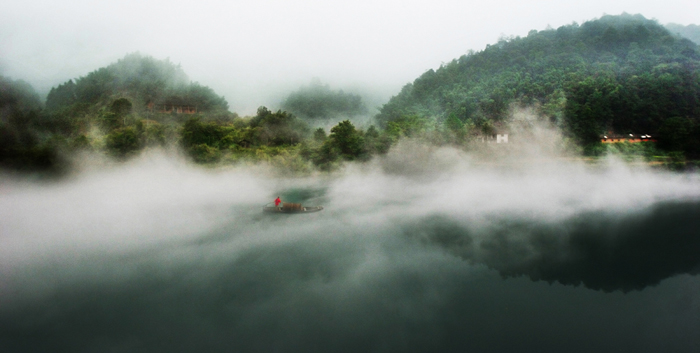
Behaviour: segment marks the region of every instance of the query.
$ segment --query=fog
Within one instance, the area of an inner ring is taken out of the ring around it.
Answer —
[[[226,98],[232,111],[250,115],[261,105],[275,108],[288,93],[316,77],[336,89],[362,93],[371,105],[380,105],[399,92],[400,88],[429,69],[433,69],[472,50],[479,51],[502,36],[526,36],[529,31],[588,21],[606,14],[638,13],[664,24],[671,22],[685,25],[700,23],[700,5],[697,1],[673,0],[662,2],[644,2],[624,0],[566,1],[409,1],[383,0],[343,2],[266,0],[262,1],[232,1],[207,0],[194,3],[183,1],[84,1],[7,0],[3,2],[3,10],[0,14],[0,74],[29,82],[44,96],[52,87],[110,64],[130,53],[137,52],[180,64],[192,80],[211,87]]]
[[[0,352],[218,352],[281,351],[285,352],[564,351],[696,352],[700,350],[700,217],[700,177],[697,172],[675,173],[612,157],[590,164],[568,156],[559,135],[547,129],[534,129],[536,145],[474,144],[465,149],[428,146],[403,139],[387,154],[365,163],[351,163],[336,172],[291,177],[267,165],[197,168],[172,151],[149,150],[122,164],[87,155],[76,159],[77,171],[56,181],[0,175]],[[55,85],[86,74],[134,52],[180,63],[189,77],[225,96],[232,111],[251,115],[260,104],[273,108],[290,92],[316,78],[335,89],[362,93],[372,105],[379,105],[425,71],[506,36],[593,19],[604,14],[639,13],[662,23],[699,24],[700,5],[695,1],[640,2],[386,1],[335,3],[316,1],[199,2],[195,4],[176,1],[64,2],[10,0],[0,14],[0,74],[29,82],[44,95]],[[320,213],[295,215],[265,215],[261,208],[279,195],[285,201],[324,206]]]
[[[2,352],[51,351],[57,352],[252,351],[508,351],[660,351],[695,352],[700,346],[700,257],[700,179],[697,173],[673,173],[626,164],[613,157],[595,166],[560,157],[555,136],[539,146],[486,145],[467,151],[402,141],[388,155],[329,174],[285,178],[264,165],[209,170],[194,167],[167,152],[151,151],[123,165],[84,163],[82,171],[63,181],[28,181],[3,177],[0,181],[0,346]],[[325,206],[322,212],[297,215],[266,215],[260,208],[279,195],[285,201]]]

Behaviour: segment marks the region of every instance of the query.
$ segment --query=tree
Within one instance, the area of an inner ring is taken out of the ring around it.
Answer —
[[[660,146],[671,151],[682,151],[687,149],[697,137],[693,136],[694,124],[691,119],[678,117],[673,117],[665,120],[659,129],[658,136]]]
[[[331,129],[331,133],[329,139],[326,143],[331,147],[336,149],[345,160],[353,160],[358,158],[364,154],[364,140],[360,134],[349,120],[344,120],[332,128]]]
[[[126,126],[126,118],[132,111],[133,105],[127,98],[121,98],[114,101],[110,107],[110,112],[114,114],[115,119],[123,121],[121,125]]]
[[[319,127],[315,130],[313,135],[313,139],[318,142],[323,142],[325,141],[327,137],[326,133],[324,129]]]
[[[318,81],[314,81],[308,86],[302,87],[297,91],[292,93],[287,97],[282,106],[284,110],[288,111],[302,118],[309,119],[328,119],[336,117],[349,117],[367,114],[368,111],[359,95],[336,91],[331,90],[328,85],[323,85]]]
[[[277,112],[272,112],[267,108],[263,106],[258,108],[257,115],[250,121],[250,126],[256,129],[257,133],[256,139],[258,143],[271,146],[293,145],[300,143],[305,136],[309,133],[309,129],[306,123],[298,119],[293,115],[285,111],[278,110]]]
[[[133,105],[132,104],[128,99],[124,98],[121,98],[116,100],[111,104],[110,111],[114,113],[118,116],[123,116],[131,113]]]
[[[519,105],[533,105],[580,143],[587,144],[598,141],[600,135],[609,131],[617,133],[655,134],[668,117],[687,117],[697,126],[700,118],[700,48],[690,41],[672,34],[653,20],[648,20],[640,15],[624,15],[608,16],[579,25],[574,24],[541,31],[531,31],[526,38],[503,38],[483,51],[462,56],[434,70],[429,70],[412,82],[406,85],[382,107],[375,119],[392,137],[425,135],[441,122],[445,130],[460,131],[458,122],[484,130],[508,115],[510,106]],[[698,149],[686,143],[684,150]]]
[[[181,133],[183,146],[189,150],[189,149],[199,145],[205,144],[209,146],[218,148],[221,142],[227,134],[224,128],[215,122],[202,122],[200,118],[193,117],[187,120],[184,125]]]
[[[228,104],[223,96],[219,96],[210,88],[190,81],[180,66],[172,63],[168,60],[159,60],[137,53],[127,55],[114,63],[91,72],[84,76],[52,88],[47,98],[47,107],[52,112],[67,108],[76,103],[88,104],[93,107],[93,112],[101,105],[107,105],[117,95],[128,97],[133,104],[134,108],[141,109],[149,103],[157,104],[184,105],[196,107],[198,112],[215,112],[228,111]]]
[[[73,104],[77,101],[77,98],[75,90],[75,84],[72,79],[62,84],[58,85],[57,87],[53,87],[50,91],[47,97],[46,104],[46,108],[51,111],[57,110],[63,107],[67,107]]]
[[[605,133],[607,128],[611,128],[615,119],[619,115],[615,113],[621,110],[619,106],[620,100],[620,86],[613,77],[607,77],[600,76],[596,77],[589,77],[573,86],[568,97],[566,102],[565,113],[567,120],[568,130],[576,140],[585,144],[599,141],[601,134]]]
[[[114,156],[122,158],[126,157],[140,150],[142,146],[141,135],[143,132],[132,126],[114,130],[106,137],[106,145],[108,149]]]

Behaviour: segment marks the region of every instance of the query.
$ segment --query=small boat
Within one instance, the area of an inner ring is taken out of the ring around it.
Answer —
[[[285,202],[280,206],[275,206],[271,203],[263,206],[263,212],[270,213],[310,213],[317,212],[323,210],[323,206],[304,206],[300,203],[289,203]]]

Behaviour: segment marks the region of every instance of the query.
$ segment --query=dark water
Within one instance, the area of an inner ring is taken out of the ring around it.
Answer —
[[[696,176],[614,168],[592,171],[575,166],[507,173],[482,169],[460,169],[429,173],[394,173],[381,168],[350,171],[331,178],[278,179],[257,171],[201,172],[159,160],[89,174],[62,184],[30,185],[9,181],[0,184],[0,231],[0,352],[311,352],[316,351],[381,352],[591,352],[696,352],[700,350],[700,182]],[[280,194],[283,200],[326,207],[322,213],[279,217],[261,214],[261,206]]]

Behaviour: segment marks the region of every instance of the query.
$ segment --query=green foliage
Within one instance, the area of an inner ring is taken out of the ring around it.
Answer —
[[[87,150],[91,149],[92,146],[90,140],[86,135],[82,134],[72,140],[71,145],[72,148],[78,150]]]
[[[15,126],[8,124],[0,124],[0,166],[7,168],[20,169],[44,169],[46,160],[45,156],[50,154],[39,142],[35,134],[21,126]]]
[[[332,128],[329,138],[324,144],[325,150],[330,154],[328,156],[337,154],[345,160],[353,160],[362,157],[365,152],[364,145],[364,140],[360,133],[349,120],[344,120]]]
[[[142,139],[144,147],[149,146],[157,146],[164,147],[179,139],[179,126],[171,124],[164,125],[152,120],[144,120],[139,122],[139,124],[143,130],[143,134]]]
[[[221,158],[220,147],[228,147],[227,144],[233,143],[229,135],[227,127],[215,122],[203,122],[198,118],[190,118],[185,123],[181,132],[181,142],[183,146],[188,153],[196,162],[203,163],[218,161]]]
[[[204,144],[215,147],[219,147],[223,139],[227,135],[226,128],[215,122],[202,122],[200,118],[193,117],[187,120],[182,129],[182,143],[185,148],[188,148]]]
[[[449,135],[443,140],[458,144],[464,142],[469,132],[468,125],[461,121],[456,115],[457,114],[451,113],[445,121],[444,124],[445,131],[443,131]]]
[[[161,97],[156,97],[151,100],[159,104],[189,106],[195,106],[198,111],[211,112],[224,111],[228,109],[228,104],[223,96],[217,96],[215,92],[207,86],[203,86],[196,82],[186,85],[184,85],[166,90]]]
[[[133,106],[129,100],[125,98],[121,98],[114,101],[110,107],[110,111],[118,117],[122,117],[131,114]]]
[[[201,163],[209,163],[218,161],[221,157],[221,153],[219,149],[215,147],[210,146],[206,144],[199,144],[193,146],[189,149],[189,153],[196,162]]]
[[[96,119],[93,119],[94,114],[90,112],[91,106],[86,103],[74,103],[54,111],[45,110],[41,112],[41,118],[37,123],[37,128],[52,133],[67,136],[77,133],[84,133],[89,129],[90,121],[101,124],[101,116]]]
[[[122,125],[122,119],[116,114],[112,112],[105,112],[100,115],[100,126],[106,130],[110,131],[115,129]]]
[[[289,113],[281,111],[273,113],[264,107],[260,107],[256,116],[250,119],[247,123],[239,119],[231,121],[203,121],[198,117],[190,118],[185,122],[181,131],[181,144],[194,160],[201,163],[207,163],[220,160],[224,154],[234,153],[258,160],[271,161],[269,151],[283,150],[301,142],[308,133],[308,126]],[[235,161],[234,157],[226,157]]]
[[[362,161],[386,152],[400,138],[418,138],[433,144],[467,145],[470,138],[498,133],[514,106],[531,106],[567,132],[570,141],[576,140],[590,157],[614,153],[629,159],[641,159],[685,167],[688,158],[700,157],[700,108],[700,51],[697,45],[640,16],[622,15],[540,31],[531,31],[527,37],[502,38],[479,53],[472,52],[421,75],[382,107],[374,125],[362,131],[345,118],[368,113],[360,96],[330,89],[316,82],[291,94],[277,113],[260,106],[255,116],[242,118],[228,111],[228,102],[209,87],[190,82],[179,65],[132,53],[115,63],[54,87],[48,95],[45,111],[36,92],[27,83],[0,78],[0,166],[31,170],[42,170],[62,167],[61,155],[76,150],[104,152],[125,159],[148,147],[178,143],[196,163],[245,163],[259,161],[297,172],[309,172],[311,167],[329,171],[346,161]],[[601,145],[599,135],[610,132],[621,134],[652,134],[660,143]],[[322,127],[312,131],[303,119],[330,119],[342,120],[327,133]],[[159,113],[165,105],[196,107],[197,115]]]
[[[660,147],[664,148],[671,151],[683,151],[698,152],[698,137],[697,133],[700,132],[697,122],[692,119],[678,117],[674,117],[665,120],[659,129],[658,136],[660,143]]]
[[[649,165],[675,170],[686,170],[698,162],[687,161],[684,151],[668,151],[660,149],[656,143],[652,142],[644,142],[632,143],[628,142],[614,143],[603,143],[597,142],[584,146],[584,155],[591,157],[601,157],[612,156],[630,162],[641,162],[652,163]]]
[[[428,131],[434,128],[435,121],[434,121],[429,118],[420,116],[416,114],[411,114],[409,115],[401,116],[387,123],[386,129],[386,133],[395,140],[401,137],[419,137],[423,135]]]
[[[52,88],[47,96],[46,107],[49,111],[56,111],[63,108],[71,106],[77,102],[77,97],[76,93],[75,84],[72,79],[71,80]]]
[[[364,135],[364,147],[367,153],[371,155],[376,154],[383,154],[387,153],[393,141],[391,137],[386,134],[381,134],[373,124],[367,130]]]
[[[314,132],[313,137],[314,141],[318,142],[322,142],[326,140],[327,136],[325,130],[322,128],[317,128]]]
[[[607,144],[598,143],[597,145],[601,146],[603,154],[610,154],[622,156],[628,159],[633,158],[642,158],[648,161],[653,161],[660,157],[664,158],[666,154],[658,149],[655,143],[651,142],[632,143],[624,142],[623,143]]]
[[[503,38],[478,53],[470,53],[423,74],[382,107],[376,119],[393,136],[413,136],[418,131],[433,131],[429,124],[414,124],[422,119],[441,124],[452,136],[461,131],[460,121],[468,131],[473,127],[485,135],[508,116],[512,104],[531,105],[539,108],[539,112],[563,128],[577,141],[584,144],[594,143],[603,134],[609,132],[657,135],[666,120],[673,117],[687,117],[696,127],[700,118],[700,49],[690,41],[674,35],[654,21],[638,15],[624,15],[618,16],[604,16],[597,20],[540,31],[531,31],[527,37]],[[695,148],[685,144],[684,151],[689,152]]]
[[[370,129],[371,133],[367,136],[363,136],[363,132],[359,130],[348,120],[344,120],[331,129],[331,134],[326,138],[325,133],[320,127],[315,134],[316,138],[309,142],[300,144],[298,155],[302,158],[311,162],[322,170],[332,170],[342,161],[364,160],[369,157],[371,153],[378,153],[382,149],[380,145],[380,135],[374,126]]]
[[[568,131],[577,139],[583,143],[591,143],[600,140],[600,136],[608,129],[612,129],[612,124],[620,105],[620,86],[613,77],[607,77],[597,76],[595,77],[588,77],[582,81],[573,84],[567,102],[565,109],[565,113],[567,117]]]
[[[177,140],[179,136],[172,122],[178,120],[167,117],[161,120],[165,125],[153,120],[158,115],[146,110],[149,103],[156,107],[161,104],[196,106],[197,111],[212,116],[229,116],[228,105],[223,97],[217,96],[211,88],[195,83],[191,83],[181,68],[167,60],[161,61],[135,53],[128,55],[117,62],[92,72],[87,75],[52,88],[47,98],[46,109],[33,126],[45,133],[59,134],[72,139],[73,143],[67,144],[68,148],[93,148],[86,136],[94,125],[101,126],[106,133],[104,146],[109,154],[121,158],[127,158],[147,146],[164,146]],[[207,123],[191,123],[185,128],[184,143],[189,151],[202,151],[200,144],[221,142],[227,131],[222,131],[218,125]],[[213,161],[212,153],[199,153],[206,156],[198,160]],[[143,120],[145,114],[150,120]],[[211,147],[219,149],[218,145]]]
[[[7,116],[17,112],[20,113],[26,114],[32,111],[38,111],[42,109],[41,101],[38,95],[31,85],[21,80],[16,80],[16,81],[0,76],[0,117],[2,117],[2,121],[6,120]]]
[[[122,128],[116,129],[106,136],[106,146],[109,152],[113,155],[120,158],[126,158],[140,151],[142,147],[142,137],[143,131],[135,127],[131,126]]]
[[[76,101],[89,104],[97,104],[101,99],[110,97],[119,87],[113,84],[117,81],[115,74],[107,68],[101,68],[76,81],[75,89]]]
[[[179,65],[175,65],[168,60],[161,61],[135,53],[126,56],[117,62],[92,72],[85,76],[65,83],[53,88],[49,93],[46,104],[47,108],[51,113],[59,111],[77,103],[87,104],[91,106],[108,105],[116,95],[130,98],[134,107],[143,111],[148,103],[158,105],[162,104],[195,106],[199,112],[228,111],[228,104],[224,98],[215,94],[211,88],[195,83],[190,83],[186,75]]]
[[[283,109],[303,118],[310,119],[327,119],[341,117],[349,117],[367,114],[368,111],[360,96],[341,91],[334,91],[330,89],[328,85],[323,85],[319,82],[312,82],[311,85],[303,87],[289,95],[282,105]]]
[[[665,27],[673,33],[676,33],[692,41],[696,44],[700,45],[700,25],[692,24],[685,26],[678,24],[669,23]]]
[[[265,107],[259,107],[257,114],[251,121],[250,126],[256,129],[254,137],[255,144],[262,144],[271,146],[292,145],[300,143],[309,131],[308,126],[303,122],[290,113],[280,110],[274,113],[269,110]]]
[[[30,85],[22,81],[14,81],[0,76],[0,167],[33,172],[37,171],[62,172],[67,165],[60,152],[61,146],[51,140],[43,140],[36,130],[42,123],[40,114],[41,104],[38,95]]]

